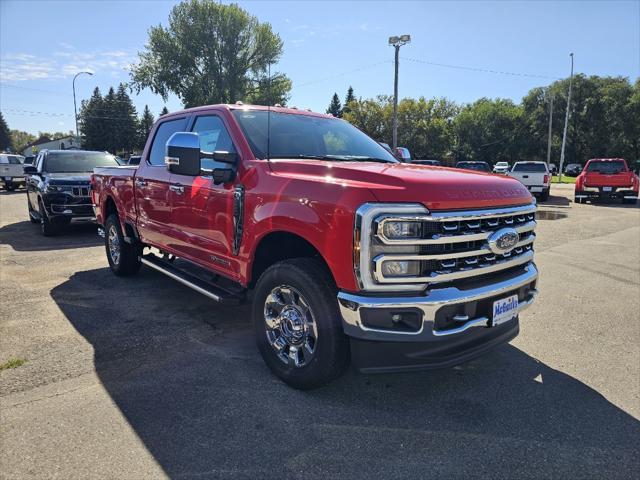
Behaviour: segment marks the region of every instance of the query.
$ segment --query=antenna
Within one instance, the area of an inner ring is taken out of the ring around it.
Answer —
[[[267,97],[268,95],[267,104],[268,109],[267,126],[267,161],[271,160],[270,159],[270,117],[271,109],[270,111],[271,99],[271,88],[270,61],[268,64],[268,76]]]

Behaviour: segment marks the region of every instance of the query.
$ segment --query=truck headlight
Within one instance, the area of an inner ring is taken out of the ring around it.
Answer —
[[[391,258],[379,264],[379,269],[376,273],[376,259],[379,263],[381,255],[417,256],[420,250],[420,245],[411,241],[420,239],[423,235],[423,220],[430,213],[422,204],[368,203],[361,206],[356,213],[354,237],[354,266],[360,289],[367,291],[419,291],[425,288],[427,284],[411,281],[411,277],[421,277],[422,262],[414,259]],[[395,283],[382,283],[378,281],[379,276],[399,278]]]
[[[60,192],[64,189],[62,187],[54,185],[48,185],[46,188],[46,192],[49,193],[55,193]]]

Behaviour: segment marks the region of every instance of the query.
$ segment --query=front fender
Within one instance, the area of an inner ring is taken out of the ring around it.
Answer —
[[[246,270],[242,274],[248,281],[257,246],[266,235],[273,232],[286,232],[294,234],[305,240],[318,251],[329,268],[338,287],[348,291],[358,291],[358,286],[355,277],[353,261],[353,241],[355,212],[360,205],[372,200],[372,194],[365,189],[350,189],[337,186],[335,190],[323,189],[322,199],[312,197],[314,191],[313,186],[309,185],[305,194],[300,193],[293,195],[270,195],[268,199],[262,195],[250,194],[247,198],[247,209],[246,227],[241,256],[245,257]]]

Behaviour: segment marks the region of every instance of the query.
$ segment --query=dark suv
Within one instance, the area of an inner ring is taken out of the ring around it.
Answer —
[[[26,182],[29,218],[32,223],[40,223],[42,234],[46,236],[54,235],[62,227],[69,225],[73,219],[90,220],[94,218],[89,188],[89,180],[94,167],[109,166],[119,166],[114,155],[104,152],[76,150],[45,150],[40,152],[32,165],[24,167],[24,172],[28,177]]]

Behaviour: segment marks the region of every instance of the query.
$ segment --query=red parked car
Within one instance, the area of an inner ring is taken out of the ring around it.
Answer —
[[[637,202],[640,182],[637,175],[629,169],[625,160],[617,158],[609,159],[589,159],[581,174],[577,177],[575,187],[575,202],[580,203],[590,200],[598,199],[602,200],[617,199],[622,199],[623,203],[635,204]]]
[[[330,116],[292,109],[234,105],[219,105],[195,108],[162,116],[153,128],[138,166],[96,169],[92,178],[92,196],[98,223],[102,226],[108,262],[115,275],[132,275],[144,264],[217,301],[242,302],[253,289],[253,320],[257,345],[266,363],[278,377],[296,388],[313,388],[340,376],[349,363],[364,372],[400,371],[450,366],[470,359],[518,335],[518,314],[534,301],[538,273],[533,261],[535,201],[518,180],[460,170],[419,168],[399,162],[391,153],[347,122]]]

